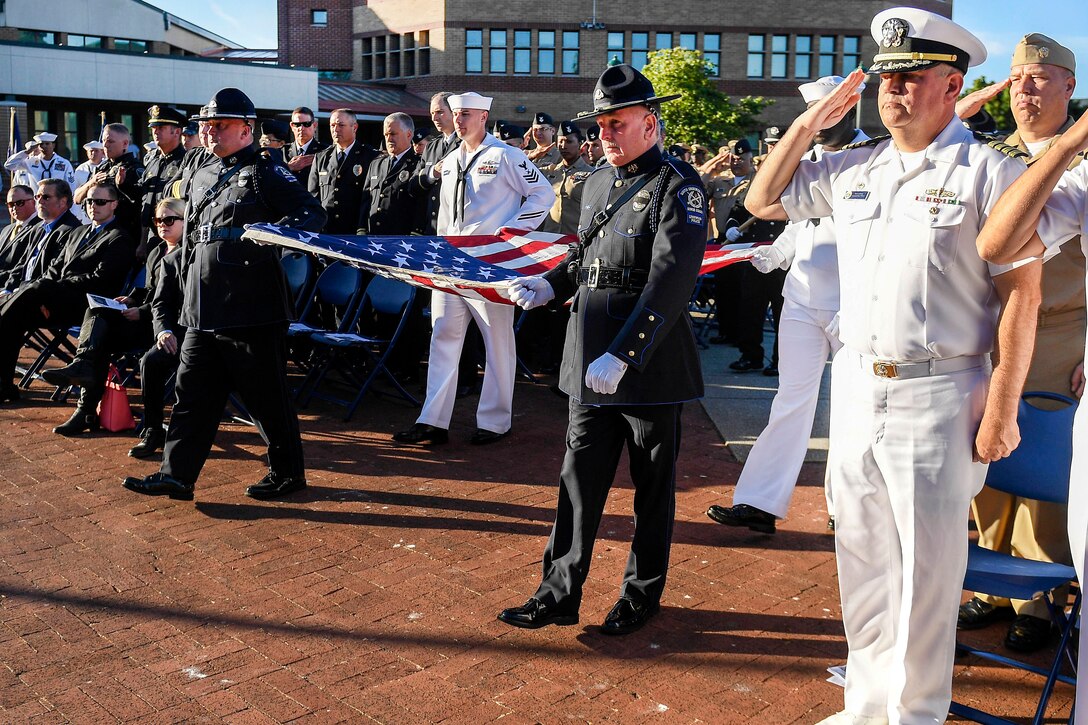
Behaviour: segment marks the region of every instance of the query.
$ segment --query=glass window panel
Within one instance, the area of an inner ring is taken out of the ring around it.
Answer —
[[[551,49],[542,49],[538,51],[538,66],[537,70],[538,74],[555,74],[555,51]]]
[[[787,77],[787,56],[784,55],[774,54],[771,61],[771,77],[777,79]]]
[[[795,37],[795,50],[799,53],[809,53],[812,49],[812,36],[800,35]]]
[[[609,32],[607,36],[608,49],[613,50],[622,50],[624,47],[624,33],[620,32]]]
[[[772,52],[779,53],[783,53],[788,52],[788,36],[782,35],[772,36]]]
[[[406,77],[410,77],[415,75],[415,53],[411,52],[407,52],[403,54],[403,75]]]
[[[489,72],[499,74],[506,72],[506,52],[505,48],[492,48],[489,54]]]
[[[761,35],[748,35],[748,50],[762,52],[765,48],[765,36]]]
[[[720,53],[716,52],[704,52],[704,58],[711,64],[712,68],[711,75],[714,77],[720,77]]]
[[[834,53],[836,49],[836,36],[821,36],[820,41],[820,53]]]
[[[649,47],[649,33],[645,32],[633,32],[631,35],[631,48],[634,50],[647,50]]]
[[[482,49],[478,48],[466,48],[466,73],[482,73]]]
[[[320,27],[325,27],[328,23],[328,11],[324,9],[315,9],[311,11],[311,24]]]
[[[420,49],[418,56],[418,75],[429,75],[430,71],[430,48]]]
[[[856,36],[847,36],[843,38],[843,52],[846,53],[857,54],[859,51],[860,38]]]
[[[646,66],[648,54],[646,51],[632,51],[631,56],[631,65],[640,71]]]
[[[478,29],[470,29],[466,31],[466,47],[481,47],[483,40],[482,30]]]
[[[516,30],[514,33],[514,43],[515,47],[530,47],[531,43],[531,31],[527,30]]]
[[[680,47],[691,50],[697,50],[697,33],[680,33]]]
[[[400,63],[401,53],[390,53],[388,62],[389,72],[389,77],[394,78],[400,76]]]
[[[564,49],[579,49],[579,31],[563,31],[562,40]]]
[[[531,50],[518,48],[514,52],[514,73],[519,74],[529,74],[531,62]]]
[[[764,74],[764,68],[763,70],[764,61],[763,54],[757,53],[751,53],[748,55],[747,68],[747,74],[749,78],[761,78]]]
[[[425,30],[419,31],[418,38],[418,43],[420,47],[429,47],[429,31]]]
[[[538,47],[543,48],[555,48],[555,31],[538,31]]]
[[[671,48],[672,46],[672,33],[655,33],[655,49],[659,50]]]
[[[400,49],[400,35],[391,35],[388,39],[388,47],[390,51],[396,51]]]
[[[498,30],[492,29],[489,33],[489,45],[493,48],[506,46],[506,38],[507,34],[505,30]]]
[[[562,72],[566,75],[577,75],[579,71],[579,50],[564,50],[562,54]]]
[[[721,37],[720,34],[714,33],[704,34],[704,50],[709,51],[720,51],[720,41]]]
[[[811,56],[805,55],[798,55],[796,58],[796,78],[803,79],[811,78]]]

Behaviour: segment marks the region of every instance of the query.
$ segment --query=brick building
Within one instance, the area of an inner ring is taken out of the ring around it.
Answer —
[[[594,82],[611,58],[641,66],[650,50],[678,46],[701,50],[716,68],[719,89],[733,98],[760,95],[776,101],[761,117],[761,126],[787,125],[803,107],[796,86],[823,75],[847,72],[870,61],[876,47],[869,34],[869,22],[878,11],[904,3],[893,0],[813,0],[803,3],[774,0],[740,6],[712,0],[652,4],[633,0],[582,0],[544,5],[534,0],[482,3],[477,0],[280,0],[280,62],[342,72],[350,66],[353,81],[400,85],[422,96],[438,90],[474,90],[497,97],[491,116],[527,125],[538,109],[566,119],[589,107]],[[952,3],[941,0],[906,0],[909,4],[951,17]],[[873,130],[878,121],[872,87],[862,107],[863,125]]]

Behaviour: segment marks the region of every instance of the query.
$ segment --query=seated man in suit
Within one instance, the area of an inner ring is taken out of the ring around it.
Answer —
[[[8,191],[6,204],[12,222],[0,230],[0,272],[6,272],[16,266],[21,259],[36,227],[41,221],[37,215],[34,200],[34,191],[28,186],[19,184],[11,187]]]
[[[64,328],[80,323],[88,306],[87,293],[111,297],[119,291],[134,261],[136,241],[127,231],[114,224],[119,194],[115,185],[104,184],[91,187],[87,195],[87,208],[93,224],[80,227],[68,235],[63,249],[51,263],[41,278],[23,285],[0,305],[0,404],[19,400],[19,392],[13,381],[16,363],[27,331],[41,327]]]
[[[28,237],[21,256],[9,269],[0,271],[0,302],[21,286],[42,276],[58,252],[63,246],[68,233],[81,225],[81,221],[72,211],[72,189],[66,182],[60,179],[45,179],[38,183],[38,193],[34,196],[36,212],[40,220]]]

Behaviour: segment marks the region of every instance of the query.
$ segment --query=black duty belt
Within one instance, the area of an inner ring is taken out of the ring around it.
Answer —
[[[599,259],[595,259],[589,267],[580,267],[578,271],[578,284],[584,284],[591,289],[612,288],[628,291],[638,291],[644,287],[648,278],[648,272],[627,267],[610,267],[602,266]]]
[[[195,243],[207,243],[217,241],[234,241],[240,239],[245,230],[241,228],[231,227],[216,227],[210,224],[204,224],[193,230],[191,234],[192,241]]]

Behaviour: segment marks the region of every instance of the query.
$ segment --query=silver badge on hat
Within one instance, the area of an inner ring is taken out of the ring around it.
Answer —
[[[909,28],[908,22],[899,18],[891,18],[884,23],[881,30],[883,45],[887,47],[898,47],[903,44],[903,40]]]
[[[598,88],[595,92],[594,97],[597,101],[605,98],[605,94],[602,89]]]

